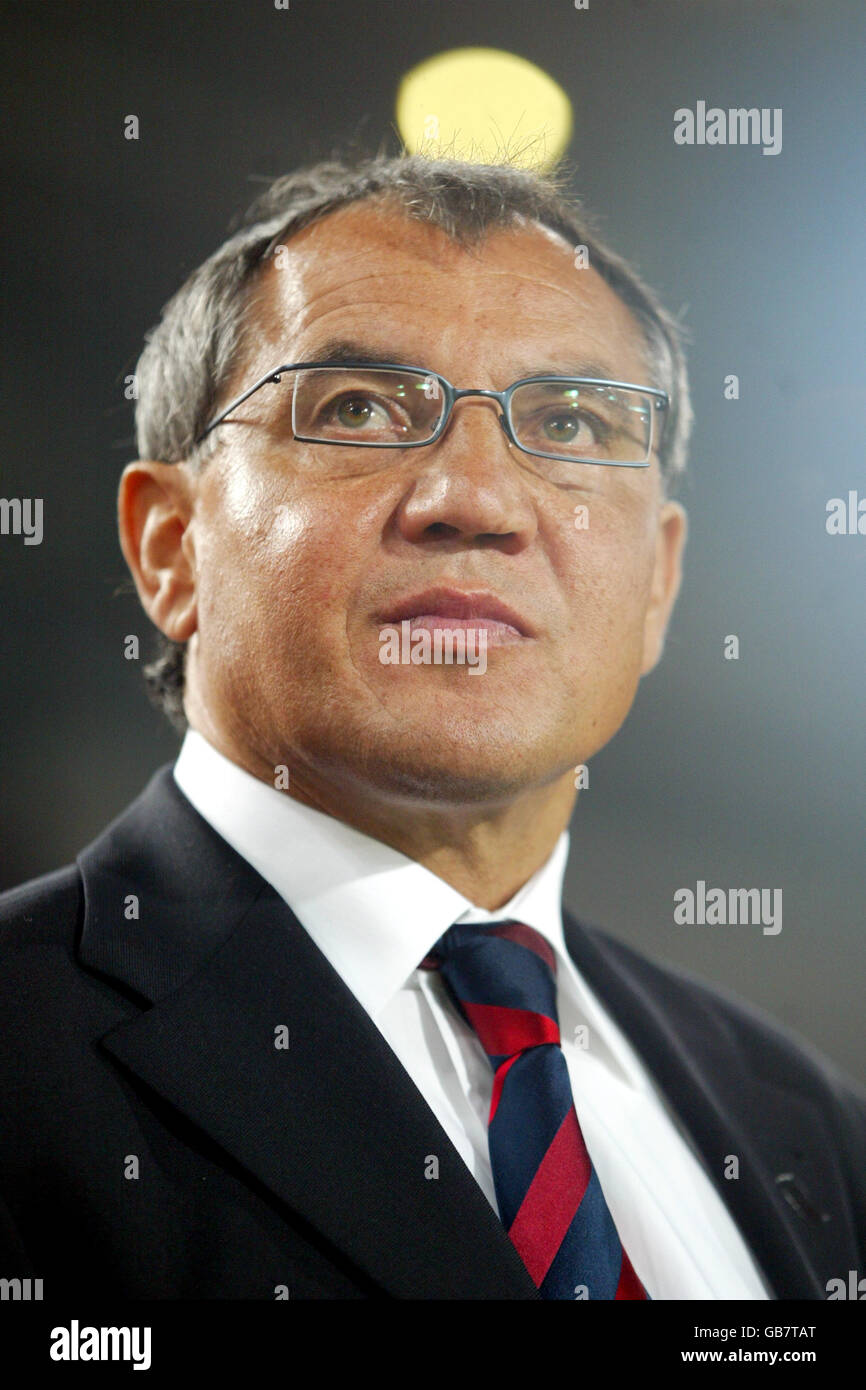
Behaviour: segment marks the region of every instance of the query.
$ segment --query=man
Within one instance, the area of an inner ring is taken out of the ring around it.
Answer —
[[[866,1201],[866,1103],[836,1069],[742,1005],[641,956],[560,911],[575,774],[622,726],[640,679],[658,662],[680,581],[686,519],[668,486],[683,466],[691,412],[677,326],[629,268],[602,245],[553,183],[514,169],[381,157],[350,168],[335,161],[278,181],[168,306],[139,363],[138,460],[125,469],[119,493],[120,541],[146,612],[166,641],[149,676],[167,711],[188,730],[179,759],[72,865],[2,899],[4,1031],[14,1042],[3,1084],[4,1274],[43,1278],[47,1297],[81,1291],[135,1298],[825,1298],[829,1280],[862,1267]]]

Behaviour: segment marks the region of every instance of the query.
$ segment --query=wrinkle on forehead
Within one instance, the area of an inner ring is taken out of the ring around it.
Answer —
[[[592,268],[576,269],[572,261],[573,249],[559,233],[522,216],[515,224],[492,228],[477,245],[466,247],[435,226],[412,218],[393,205],[375,204],[371,201],[335,210],[288,239],[281,256],[265,266],[249,309],[255,318],[253,359],[266,371],[274,354],[293,361],[292,347],[316,324],[323,327],[330,316],[353,316],[351,337],[362,331],[355,312],[377,332],[377,315],[404,310],[410,329],[417,325],[419,286],[446,279],[449,298],[462,280],[466,294],[460,305],[469,322],[474,322],[493,306],[507,299],[511,313],[518,303],[526,326],[544,324],[548,313],[557,321],[553,331],[559,337],[572,314],[574,327],[597,348],[612,334],[614,351],[634,355],[649,369],[648,351],[642,328],[630,309]],[[552,279],[551,257],[570,283]],[[491,256],[513,256],[514,265],[491,264]],[[382,288],[381,294],[359,296],[372,285]],[[550,297],[547,305],[532,302],[533,297]],[[524,267],[540,261],[537,272]]]

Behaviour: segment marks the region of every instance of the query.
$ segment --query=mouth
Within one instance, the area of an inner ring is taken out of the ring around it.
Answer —
[[[486,632],[488,644],[504,645],[534,637],[536,633],[529,622],[518,612],[487,591],[468,591],[440,587],[425,590],[397,600],[377,615],[376,621],[380,626],[410,622],[410,630],[427,630],[432,632],[440,629]]]

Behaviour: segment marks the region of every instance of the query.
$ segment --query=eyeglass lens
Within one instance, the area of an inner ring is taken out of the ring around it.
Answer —
[[[415,372],[375,368],[324,367],[286,372],[282,378],[292,389],[292,427],[297,436],[310,440],[367,446],[406,445],[427,442],[438,432],[447,404],[437,377]],[[529,451],[604,462],[641,463],[648,457],[652,436],[653,398],[634,389],[587,385],[557,378],[521,385],[512,394],[511,411],[514,438]]]

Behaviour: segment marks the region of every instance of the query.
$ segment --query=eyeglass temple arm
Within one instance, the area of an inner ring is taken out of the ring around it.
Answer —
[[[232,401],[218,416],[211,420],[204,430],[197,437],[194,442],[194,447],[198,445],[209,433],[225,420],[227,416],[269,381],[278,381],[280,376],[283,372],[293,369],[289,366],[285,365],[270,371]]]

